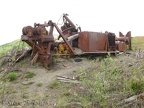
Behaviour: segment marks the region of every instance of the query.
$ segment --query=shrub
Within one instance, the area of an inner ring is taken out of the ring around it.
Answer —
[[[12,72],[8,74],[7,77],[10,81],[16,80],[17,78],[17,73],[13,72]]]
[[[131,86],[130,87],[132,91],[136,94],[142,93],[144,90],[144,81],[138,80],[134,80],[131,82]]]

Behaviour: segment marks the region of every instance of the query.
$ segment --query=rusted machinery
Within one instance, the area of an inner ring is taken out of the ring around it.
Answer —
[[[129,45],[129,49],[131,49],[131,32],[128,32],[125,37],[121,32],[119,34],[121,35],[118,37],[116,37],[114,33],[107,32],[103,33],[97,32],[81,31],[81,28],[74,25],[72,21],[69,19],[67,14],[63,14],[63,24],[61,27],[61,29],[54,23],[50,20],[48,23],[42,24],[34,24],[34,27],[30,26],[27,26],[22,29],[22,33],[21,40],[24,41],[32,47],[32,51],[31,55],[32,63],[37,63],[35,62],[39,61],[46,67],[52,63],[52,57],[57,54],[64,58],[68,58],[72,55],[95,54],[108,53],[108,52],[113,53],[115,53],[119,51],[125,51],[126,49],[126,45]],[[58,39],[58,41],[61,37],[63,40],[63,42],[56,42],[54,39],[53,32],[54,28],[56,29],[59,34]],[[49,28],[49,31],[46,29]]]
[[[126,46],[127,45],[128,45],[128,49],[131,50],[131,33],[129,30],[129,33],[128,31],[126,35],[123,35],[120,31],[119,33],[119,37],[116,37],[116,46],[118,51],[125,51],[127,49]]]
[[[53,30],[53,28],[51,25],[50,29],[49,34],[45,27],[49,26],[46,24],[34,24],[34,27],[28,26],[24,27],[22,30],[23,34],[21,38],[22,40],[23,41],[24,41],[32,47],[32,51],[31,55],[32,61],[34,64],[37,60],[38,59],[42,62],[44,66],[46,66],[52,62],[52,56],[50,52],[51,45],[54,41],[53,32],[52,34]]]

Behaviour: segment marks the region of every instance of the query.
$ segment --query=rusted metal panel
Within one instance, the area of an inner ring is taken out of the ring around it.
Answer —
[[[119,37],[124,37],[123,33],[121,32],[119,32]]]
[[[108,48],[107,44],[108,46],[108,37],[106,33],[92,32],[79,32],[78,45],[79,48],[86,52],[92,52],[103,51],[107,51],[107,46]]]
[[[130,31],[128,32],[127,32],[126,36],[128,39],[129,40],[125,43],[128,44],[129,48],[129,50],[132,50],[131,45],[131,31]]]
[[[87,32],[81,32],[79,33],[78,42],[78,47],[83,51],[89,51],[89,44],[88,46],[89,43],[88,36]]]
[[[124,52],[126,49],[126,43],[122,41],[116,41],[117,49],[119,51],[120,51]]]
[[[131,50],[131,31],[129,31],[129,33],[128,31],[126,35],[123,35],[120,31],[119,33],[119,37],[116,38],[116,41],[121,41],[125,42],[126,45],[128,45],[128,49]]]
[[[115,33],[114,35],[112,34],[108,34],[108,37],[109,47],[114,47],[115,45]]]

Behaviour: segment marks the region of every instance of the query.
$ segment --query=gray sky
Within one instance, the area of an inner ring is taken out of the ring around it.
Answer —
[[[1,23],[0,30],[0,45],[18,39],[20,39],[22,32],[22,28],[25,26],[29,25],[33,26],[34,23],[44,23],[44,21],[52,20],[57,23],[58,20],[63,13],[67,13],[69,14],[69,18],[73,21],[74,24],[76,24],[80,25],[83,31],[92,31],[101,32],[109,31],[118,34],[119,30],[125,34],[128,30],[132,32],[132,36],[144,36],[144,19],[143,10],[144,12],[143,0],[1,0],[0,3],[0,25]]]

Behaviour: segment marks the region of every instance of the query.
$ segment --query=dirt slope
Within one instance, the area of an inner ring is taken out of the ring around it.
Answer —
[[[23,66],[21,61],[21,63],[16,64],[15,68],[20,71],[17,72],[19,76],[17,80],[15,81],[10,82],[11,88],[10,86],[11,90],[8,92],[8,96],[4,103],[5,106],[12,107],[15,102],[16,105],[13,106],[17,106],[17,102],[18,103],[22,103],[19,105],[25,107],[25,104],[28,103],[27,101],[29,101],[29,103],[27,107],[30,105],[30,108],[32,107],[31,105],[32,101],[48,102],[48,103],[51,107],[55,105],[54,104],[56,100],[52,97],[51,96],[55,95],[51,93],[53,93],[48,86],[56,80],[57,75],[66,76],[72,76],[76,75],[76,73],[82,70],[87,68],[91,65],[90,61],[84,58],[83,57],[81,62],[75,62],[73,58],[66,60],[68,59],[63,59],[59,58],[58,60],[57,58],[57,63],[47,69],[43,67],[39,64],[37,64],[34,66],[30,66],[27,60],[26,60],[24,65]],[[31,78],[25,78],[21,79],[21,76],[26,76],[26,73],[29,72],[35,73],[35,76]],[[41,101],[48,96],[50,96],[50,98],[48,98],[48,100]],[[40,84],[43,86],[38,86],[38,84]],[[9,105],[9,103],[12,104],[12,105]],[[47,108],[47,104],[45,107]]]

